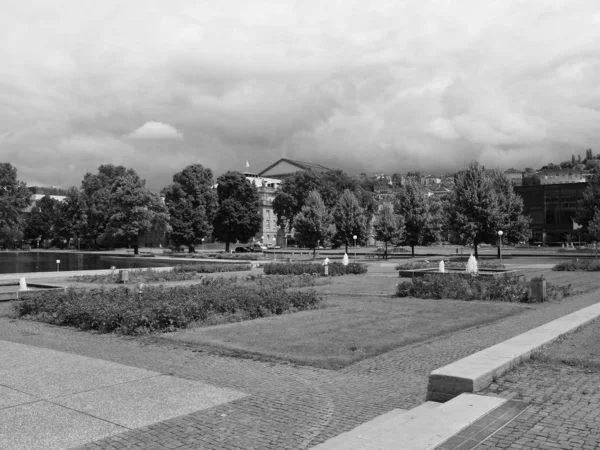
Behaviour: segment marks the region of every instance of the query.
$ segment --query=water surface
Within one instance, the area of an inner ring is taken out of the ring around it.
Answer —
[[[174,265],[173,261],[150,258],[130,257],[107,255],[102,255],[83,253],[62,253],[27,251],[20,252],[0,252],[0,273],[12,273],[43,272],[56,271],[58,266],[60,271],[88,270],[109,269],[113,266],[118,269],[133,268],[143,268],[169,266]],[[60,264],[55,263],[60,259]]]

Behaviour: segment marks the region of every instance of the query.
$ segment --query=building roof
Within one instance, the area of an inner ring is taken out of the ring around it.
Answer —
[[[312,170],[322,172],[330,171],[331,169],[328,168],[319,164],[300,161],[296,160],[292,160],[287,158],[282,158],[277,161],[265,169],[258,173],[259,176],[267,172],[282,162],[290,164],[297,167],[302,170]]]

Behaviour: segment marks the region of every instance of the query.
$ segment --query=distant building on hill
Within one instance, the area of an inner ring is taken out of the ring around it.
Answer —
[[[504,175],[508,177],[511,181],[514,186],[522,186],[523,184],[523,172],[513,168],[511,168],[504,171]]]
[[[590,172],[576,168],[567,168],[563,169],[548,169],[537,172],[542,185],[564,184],[573,183],[585,183],[591,176]]]

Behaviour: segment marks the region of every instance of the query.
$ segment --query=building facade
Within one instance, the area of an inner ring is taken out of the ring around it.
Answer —
[[[259,212],[262,218],[261,229],[257,232],[253,238],[255,242],[260,242],[266,245],[277,245],[282,246],[281,239],[277,241],[279,231],[277,225],[277,218],[273,211],[272,203],[281,183],[280,179],[262,177],[253,173],[245,172],[246,179],[257,188],[259,197]]]
[[[578,200],[582,198],[582,194],[587,187],[587,183],[561,183],[552,185],[546,184],[531,186],[515,186],[515,192],[523,198],[524,208],[524,214],[529,215],[532,220],[530,227],[532,231],[531,243],[537,245],[549,245],[562,243],[567,241],[567,235],[577,235],[576,225],[573,219],[575,215]]]

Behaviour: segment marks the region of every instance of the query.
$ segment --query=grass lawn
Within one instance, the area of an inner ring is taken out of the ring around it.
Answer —
[[[564,338],[559,340],[544,350],[540,353],[535,355],[533,359],[549,363],[565,363],[569,365],[590,368],[600,369],[600,320],[596,320],[580,330]]]
[[[529,307],[519,304],[446,300],[431,300],[382,297],[354,297],[330,295],[327,308],[231,324],[197,328],[179,332],[164,334],[164,338],[218,350],[238,356],[281,359],[304,365],[311,365],[329,369],[338,369],[357,361],[383,353],[395,348],[422,341],[461,329],[486,323],[525,311]],[[339,277],[345,280],[353,276]],[[328,289],[330,285],[317,290]],[[354,285],[360,280],[354,279]]]

